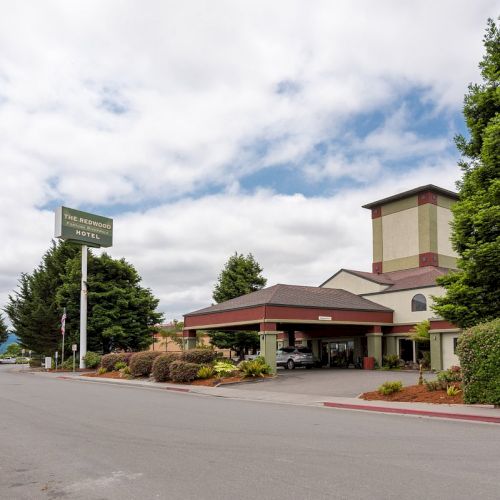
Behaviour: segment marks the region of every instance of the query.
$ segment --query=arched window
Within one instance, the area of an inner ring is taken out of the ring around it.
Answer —
[[[427,304],[425,296],[421,294],[417,294],[412,298],[411,305],[411,310],[414,311],[426,311],[427,307]]]

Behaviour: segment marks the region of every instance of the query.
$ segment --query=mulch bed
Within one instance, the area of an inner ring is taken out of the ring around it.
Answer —
[[[205,379],[201,379],[195,380],[188,384],[172,382],[170,380],[169,383],[181,385],[191,385],[211,387],[228,384],[253,381],[256,378],[246,378],[235,376],[232,377],[226,377],[221,379],[217,378]],[[99,378],[121,379],[125,379],[120,372],[116,371],[112,371],[101,374],[96,373],[98,372],[86,373],[83,376]],[[267,378],[272,377],[272,375],[266,375],[263,377]]]
[[[448,396],[445,390],[428,391],[424,385],[416,385],[412,386],[404,387],[401,391],[388,395],[379,394],[378,391],[367,392],[361,395],[360,398],[366,400],[377,400],[401,402],[418,402],[440,404],[463,404],[463,394],[462,392],[455,396]]]

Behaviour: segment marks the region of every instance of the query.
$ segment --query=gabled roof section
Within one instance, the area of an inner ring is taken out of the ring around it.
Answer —
[[[395,201],[409,197],[419,193],[423,191],[431,191],[437,194],[440,194],[445,196],[451,198],[458,200],[459,198],[458,193],[448,190],[432,184],[421,186],[401,193],[366,204],[361,207],[369,209]]]
[[[342,289],[322,288],[318,287],[279,284],[232,299],[213,306],[185,314],[184,316],[191,316],[209,313],[227,311],[266,305],[295,307],[370,311],[393,311],[391,309]]]
[[[362,295],[368,295],[424,287],[436,286],[436,279],[440,276],[447,274],[451,270],[447,268],[429,266],[424,267],[414,268],[384,273],[373,273],[361,271],[345,269],[340,270],[319,286],[321,287],[338,275],[342,271],[381,285],[386,285],[387,288],[379,292],[372,292]]]

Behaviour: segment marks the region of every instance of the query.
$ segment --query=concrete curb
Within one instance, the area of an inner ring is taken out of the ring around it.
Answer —
[[[500,417],[495,417],[491,416],[456,413],[437,411],[410,409],[408,408],[399,408],[380,406],[376,406],[361,404],[353,404],[329,402],[324,402],[323,406],[333,408],[376,412],[409,415],[430,417],[482,422],[500,424]]]

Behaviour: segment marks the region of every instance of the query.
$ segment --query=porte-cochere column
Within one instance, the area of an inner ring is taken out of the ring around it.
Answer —
[[[260,323],[260,351],[261,355],[265,358],[267,364],[271,367],[272,373],[276,373],[276,365],[277,327],[275,323]]]
[[[380,326],[373,326],[368,333],[366,333],[367,340],[367,344],[368,356],[375,358],[376,362],[377,362],[379,367],[382,366],[382,330]]]

